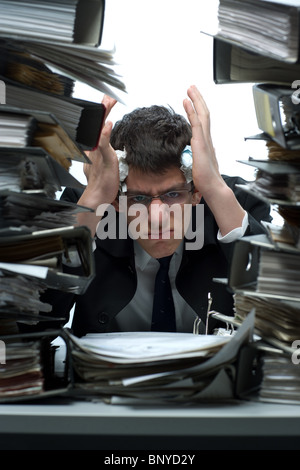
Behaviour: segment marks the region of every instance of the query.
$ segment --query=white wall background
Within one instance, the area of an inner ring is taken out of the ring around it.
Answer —
[[[255,152],[258,144],[244,141],[244,137],[258,132],[253,102],[251,84],[228,85],[216,85],[213,81],[213,67],[212,38],[199,31],[210,31],[216,21],[216,0],[123,0],[106,0],[106,9],[103,34],[102,49],[116,47],[115,59],[119,64],[115,68],[122,76],[127,89],[127,95],[119,94],[125,104],[118,103],[109,117],[114,123],[126,113],[137,107],[154,104],[169,105],[177,112],[185,115],[182,103],[188,87],[192,84],[197,85],[204,97],[211,112],[211,131],[219,162],[221,172],[232,175],[238,174],[248,179],[253,179],[253,171],[249,166],[235,162],[240,159],[247,159],[251,151],[250,144]],[[76,91],[76,96],[93,101],[101,101],[103,95],[89,87],[78,84]],[[71,172],[81,181],[85,183],[81,165],[74,163]]]

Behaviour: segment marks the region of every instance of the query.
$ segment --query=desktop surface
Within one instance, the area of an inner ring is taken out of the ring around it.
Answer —
[[[145,450],[181,449],[198,450],[247,449],[268,450],[300,450],[300,406],[250,401],[234,401],[230,403],[203,403],[191,406],[174,406],[166,405],[159,406],[140,404],[108,404],[101,401],[94,401],[61,399],[42,402],[4,404],[0,404],[0,449],[17,449],[98,450],[122,450],[126,449]]]

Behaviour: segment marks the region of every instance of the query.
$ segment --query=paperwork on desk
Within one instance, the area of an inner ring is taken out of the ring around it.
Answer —
[[[258,400],[264,402],[268,402],[290,404],[300,404],[300,381],[299,358],[299,349],[295,348],[292,354],[288,354],[278,350],[271,351],[264,354],[262,362],[262,380],[259,391]]]
[[[251,312],[234,336],[198,335],[186,333],[163,333],[145,332],[94,334],[78,338],[69,333],[71,349],[71,358],[75,374],[75,390],[82,395],[98,396],[112,400],[122,397],[127,397],[149,401],[191,402],[206,399],[228,399],[233,397],[234,362],[241,346],[251,340],[254,322],[254,313]]]
[[[44,389],[44,384],[43,369],[39,342],[35,341],[25,342],[20,340],[8,342],[5,349],[5,361],[1,360],[4,358],[0,355],[0,400],[8,400],[13,397],[24,397],[34,395],[38,395],[42,393]]]

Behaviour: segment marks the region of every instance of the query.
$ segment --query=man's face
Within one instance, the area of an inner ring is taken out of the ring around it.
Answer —
[[[127,187],[127,220],[130,232],[133,227],[135,231],[135,237],[144,250],[149,253],[152,257],[159,258],[173,254],[182,241],[190,219],[192,205],[197,204],[200,199],[199,193],[194,193],[191,189],[191,184],[187,184],[183,172],[178,168],[172,168],[166,171],[163,175],[153,174],[146,174],[130,168],[126,181]],[[150,197],[167,194],[170,196],[167,199],[168,203],[164,202],[157,198],[150,201],[148,206],[140,205],[145,198],[139,196],[150,196]],[[174,204],[170,204],[170,200],[174,197]],[[142,210],[138,211],[139,206]]]

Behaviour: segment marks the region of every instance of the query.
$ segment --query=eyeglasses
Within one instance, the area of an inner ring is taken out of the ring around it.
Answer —
[[[171,190],[161,195],[151,196],[141,194],[133,195],[128,194],[124,193],[122,194],[127,196],[127,206],[131,206],[135,204],[142,204],[149,208],[151,202],[155,199],[160,199],[164,203],[170,206],[174,204],[181,204],[186,202],[188,193],[192,192],[194,189],[193,185],[191,188],[177,189]]]

